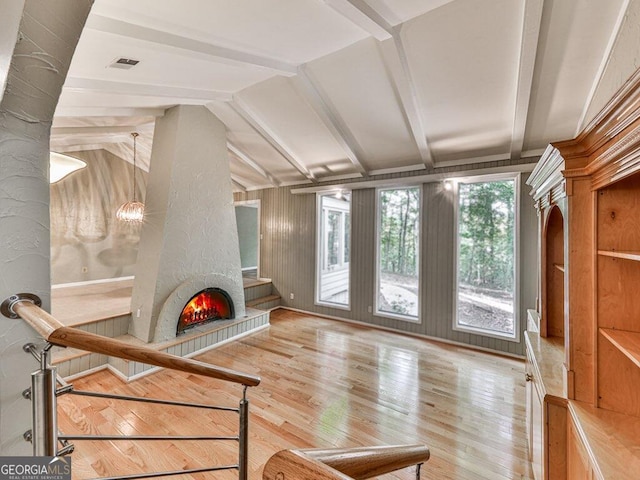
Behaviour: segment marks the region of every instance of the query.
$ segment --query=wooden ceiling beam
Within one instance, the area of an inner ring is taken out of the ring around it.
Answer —
[[[153,85],[101,80],[95,79],[72,77],[67,77],[62,91],[73,93],[98,93],[114,95],[125,95],[151,97],[198,100],[204,103],[215,100],[222,101],[229,101],[232,93],[219,91],[184,88],[162,85]]]
[[[177,50],[181,55],[202,60],[239,66],[248,66],[264,68],[285,76],[295,75],[297,66],[289,63],[266,57],[208,43],[150,28],[96,14],[92,14],[88,19],[85,28],[103,32],[109,34],[121,36]]]
[[[415,83],[412,77],[401,35],[402,24],[394,27],[368,4],[362,0],[325,0],[326,3],[354,23],[367,31],[378,40],[382,59],[394,88],[396,96],[402,110],[405,120],[414,140],[422,161],[426,168],[432,168],[434,164],[426,139],[425,129],[417,98]],[[397,56],[400,66],[400,71],[389,66],[394,63],[393,55]],[[393,39],[392,43],[385,41]],[[393,44],[393,50],[388,47]]]
[[[61,107],[56,108],[55,119],[70,117],[160,117],[164,116],[165,108],[131,107],[115,107],[103,106]]]
[[[427,168],[432,168],[434,164],[430,149],[427,143],[424,124],[418,102],[415,84],[410,71],[399,28],[394,29],[393,42],[389,41],[378,44],[380,54],[394,89],[398,101],[401,107],[405,120],[419,152],[421,160]],[[401,68],[399,70],[390,66],[398,60]]]
[[[376,14],[372,15],[374,11],[363,2],[358,2],[346,0],[323,0],[327,5],[378,40],[381,41],[391,38],[390,27],[383,18]],[[367,8],[367,13],[364,12]]]
[[[249,182],[235,174],[232,173],[230,176],[231,176],[232,183],[242,191],[245,192],[247,191],[247,187],[245,184],[249,183]]]
[[[527,119],[530,103],[537,51],[541,27],[544,0],[526,0],[524,12],[516,93],[515,107],[510,154],[511,161],[519,160],[523,150]]]
[[[227,140],[227,147],[230,152],[242,162],[249,167],[255,171],[270,182],[272,187],[276,187],[280,186],[280,182],[275,179],[269,172],[264,169],[256,162],[250,158],[248,154],[247,154],[238,147],[231,142]]]
[[[266,122],[243,100],[238,96],[234,94],[234,99],[228,103],[230,107],[266,141],[293,167],[301,174],[314,183],[318,182],[316,178],[291,151],[286,145],[282,138],[270,129]]]
[[[116,133],[100,135],[102,134],[63,136],[59,136],[51,135],[50,146],[53,149],[60,147],[98,144],[117,143],[131,141],[130,133]]]
[[[153,124],[137,125],[102,126],[85,126],[63,127],[51,127],[51,136],[70,135],[111,135],[124,134],[129,135],[133,132],[138,132],[145,131],[153,134]]]
[[[361,152],[362,149],[344,120],[342,118],[328,96],[320,86],[306,66],[301,66],[298,71],[298,75],[292,79],[294,86],[298,91],[309,103],[328,129],[334,138],[340,145],[355,168],[362,175],[367,175],[367,171],[360,160],[361,156],[357,152]]]

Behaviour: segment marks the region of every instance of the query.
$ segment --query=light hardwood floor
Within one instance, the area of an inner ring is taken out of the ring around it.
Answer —
[[[346,447],[408,443],[423,443],[429,446],[432,458],[423,467],[422,479],[533,479],[527,458],[524,398],[524,365],[521,361],[377,330],[369,329],[283,310],[272,311],[271,328],[205,353],[197,359],[262,376],[262,384],[247,391],[251,404],[250,439],[250,479],[259,480],[264,464],[273,453],[285,448]],[[59,399],[59,426],[64,433],[191,434],[229,434],[235,430],[235,415],[112,401],[65,395]],[[231,451],[237,447],[234,441],[223,444],[160,441],[143,443],[130,441],[95,442],[77,441],[73,461],[74,479],[169,468],[194,468],[205,464],[234,462]],[[105,370],[73,382],[76,389],[102,391],[236,406],[242,387],[172,371],[162,371],[126,385]],[[186,478],[237,478],[237,472],[194,475]],[[384,478],[414,479],[414,469],[407,469]]]

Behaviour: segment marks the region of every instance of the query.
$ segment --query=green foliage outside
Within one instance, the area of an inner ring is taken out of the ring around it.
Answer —
[[[459,264],[458,283],[480,288],[512,292],[514,291],[514,210],[515,193],[513,180],[479,183],[459,184]]]
[[[419,203],[420,195],[419,187],[393,190],[382,190],[380,200],[380,272],[408,276],[418,276],[419,225],[420,207]]]
[[[379,267],[380,280],[377,305],[380,310],[413,317],[417,316],[418,296],[418,271],[420,223],[420,188],[399,188],[380,191],[379,232]]]

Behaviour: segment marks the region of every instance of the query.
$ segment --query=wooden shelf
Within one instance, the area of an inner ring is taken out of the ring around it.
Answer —
[[[600,331],[604,337],[608,339],[611,343],[640,368],[640,333],[620,330],[601,328]]]
[[[565,272],[565,268],[564,264],[553,264],[556,269],[563,273]]]
[[[616,251],[602,250],[598,250],[598,255],[631,260],[636,261],[640,261],[640,252],[632,251]]]
[[[638,438],[640,438],[640,418],[626,415],[594,407],[581,402],[569,401],[569,411],[574,423],[587,450],[593,468],[595,472],[594,479],[637,480],[640,469],[640,452],[638,448]]]

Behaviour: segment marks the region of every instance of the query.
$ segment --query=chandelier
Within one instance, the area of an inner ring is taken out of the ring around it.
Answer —
[[[136,131],[130,134],[133,138],[133,200],[125,203],[119,207],[116,213],[116,218],[121,221],[132,223],[140,223],[143,221],[144,211],[144,204],[136,200],[136,140],[139,134]]]

